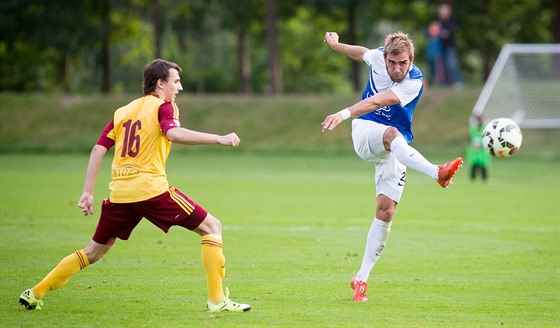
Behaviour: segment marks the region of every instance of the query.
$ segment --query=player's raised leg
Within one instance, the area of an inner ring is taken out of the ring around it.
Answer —
[[[454,176],[462,166],[463,160],[459,157],[454,160],[443,165],[438,166],[431,163],[418,151],[415,148],[411,147],[395,128],[389,127],[385,133],[384,138],[389,140],[390,150],[398,161],[408,167],[412,168],[429,176],[436,180],[444,188],[448,187],[451,183]]]

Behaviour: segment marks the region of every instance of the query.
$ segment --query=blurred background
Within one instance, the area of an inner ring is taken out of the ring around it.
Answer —
[[[358,101],[369,72],[367,67],[333,51],[323,43],[325,31],[337,31],[341,42],[374,48],[382,46],[387,33],[401,30],[410,34],[415,44],[415,63],[422,69],[427,87],[414,115],[415,148],[449,156],[463,153],[469,138],[469,117],[501,49],[507,43],[560,43],[560,0],[472,0],[468,1],[408,0],[127,0],[2,0],[0,6],[0,152],[88,152],[115,109],[141,95],[143,67],[155,57],[177,62],[183,69],[182,81],[184,90],[177,98],[183,125],[196,130],[223,134],[235,131],[242,137],[242,150],[352,151],[348,124],[330,133],[321,133],[320,124],[326,115]],[[548,158],[560,159],[560,142],[560,129],[524,129],[523,147],[516,157],[540,154]],[[444,25],[454,27],[453,57],[460,81],[438,74],[438,57],[442,54]],[[560,94],[560,57],[553,55],[553,64],[544,69],[552,78],[547,98]],[[443,3],[451,10],[451,22],[443,22],[438,14]],[[558,118],[558,98],[552,102],[551,115]],[[536,66],[531,72],[538,75],[543,69]],[[433,31],[439,32],[437,41],[430,36]]]
[[[0,69],[0,91],[39,91],[73,93],[136,93],[141,91],[142,69],[147,62],[158,57],[177,62],[184,69],[183,86],[190,92],[201,94],[208,93],[273,94],[292,93],[351,93],[361,90],[367,71],[343,56],[334,54],[322,43],[325,31],[338,31],[341,42],[362,45],[372,48],[382,45],[385,34],[398,30],[408,32],[416,44],[416,63],[428,74],[426,26],[436,19],[439,0],[189,0],[5,0],[0,3]],[[500,50],[505,43],[560,43],[560,0],[457,0],[444,2],[451,6],[457,28],[455,38],[458,58],[465,84],[481,85],[485,81]]]

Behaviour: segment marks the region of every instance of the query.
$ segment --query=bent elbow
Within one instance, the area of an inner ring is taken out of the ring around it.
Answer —
[[[98,153],[105,154],[108,150],[106,146],[99,144],[95,144],[92,149],[92,153]]]
[[[177,130],[179,130],[175,128],[167,131],[166,136],[167,137],[169,141],[173,142],[177,142],[179,139],[179,133],[177,133]]]

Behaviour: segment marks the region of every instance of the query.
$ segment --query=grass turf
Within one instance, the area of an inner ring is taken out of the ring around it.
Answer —
[[[200,257],[200,239],[193,233],[174,227],[167,236],[144,220],[126,243],[119,240],[105,258],[74,276],[65,287],[47,294],[43,311],[21,311],[17,303],[18,294],[36,283],[65,256],[87,244],[95,228],[101,199],[108,195],[109,161],[107,157],[96,187],[96,212],[94,217],[82,217],[76,204],[81,191],[88,156],[78,154],[50,155],[2,154],[0,164],[0,251],[2,291],[0,298],[0,326],[115,327],[372,327],[554,327],[560,322],[560,162],[520,156],[493,162],[488,183],[469,181],[467,165],[462,169],[448,192],[428,178],[410,169],[402,204],[398,206],[387,248],[371,274],[367,304],[355,304],[348,281],[359,267],[367,233],[374,211],[373,169],[351,153],[296,153],[246,152],[224,148],[219,152],[177,151],[168,161],[168,175],[171,183],[200,203],[221,220],[224,226],[224,251],[228,266],[224,285],[230,287],[232,299],[252,304],[252,311],[241,314],[210,314],[205,312],[206,287]],[[451,158],[427,155],[437,163]]]

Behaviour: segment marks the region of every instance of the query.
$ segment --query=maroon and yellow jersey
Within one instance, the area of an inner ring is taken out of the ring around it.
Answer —
[[[149,95],[135,100],[127,105],[116,110],[113,119],[104,129],[97,143],[109,149],[114,145],[115,151],[112,163],[112,180],[109,185],[111,203],[130,203],[146,200],[166,192],[169,187],[165,170],[165,166],[172,144],[165,135],[170,128],[180,127],[178,106],[172,102],[167,102],[155,96]]]

